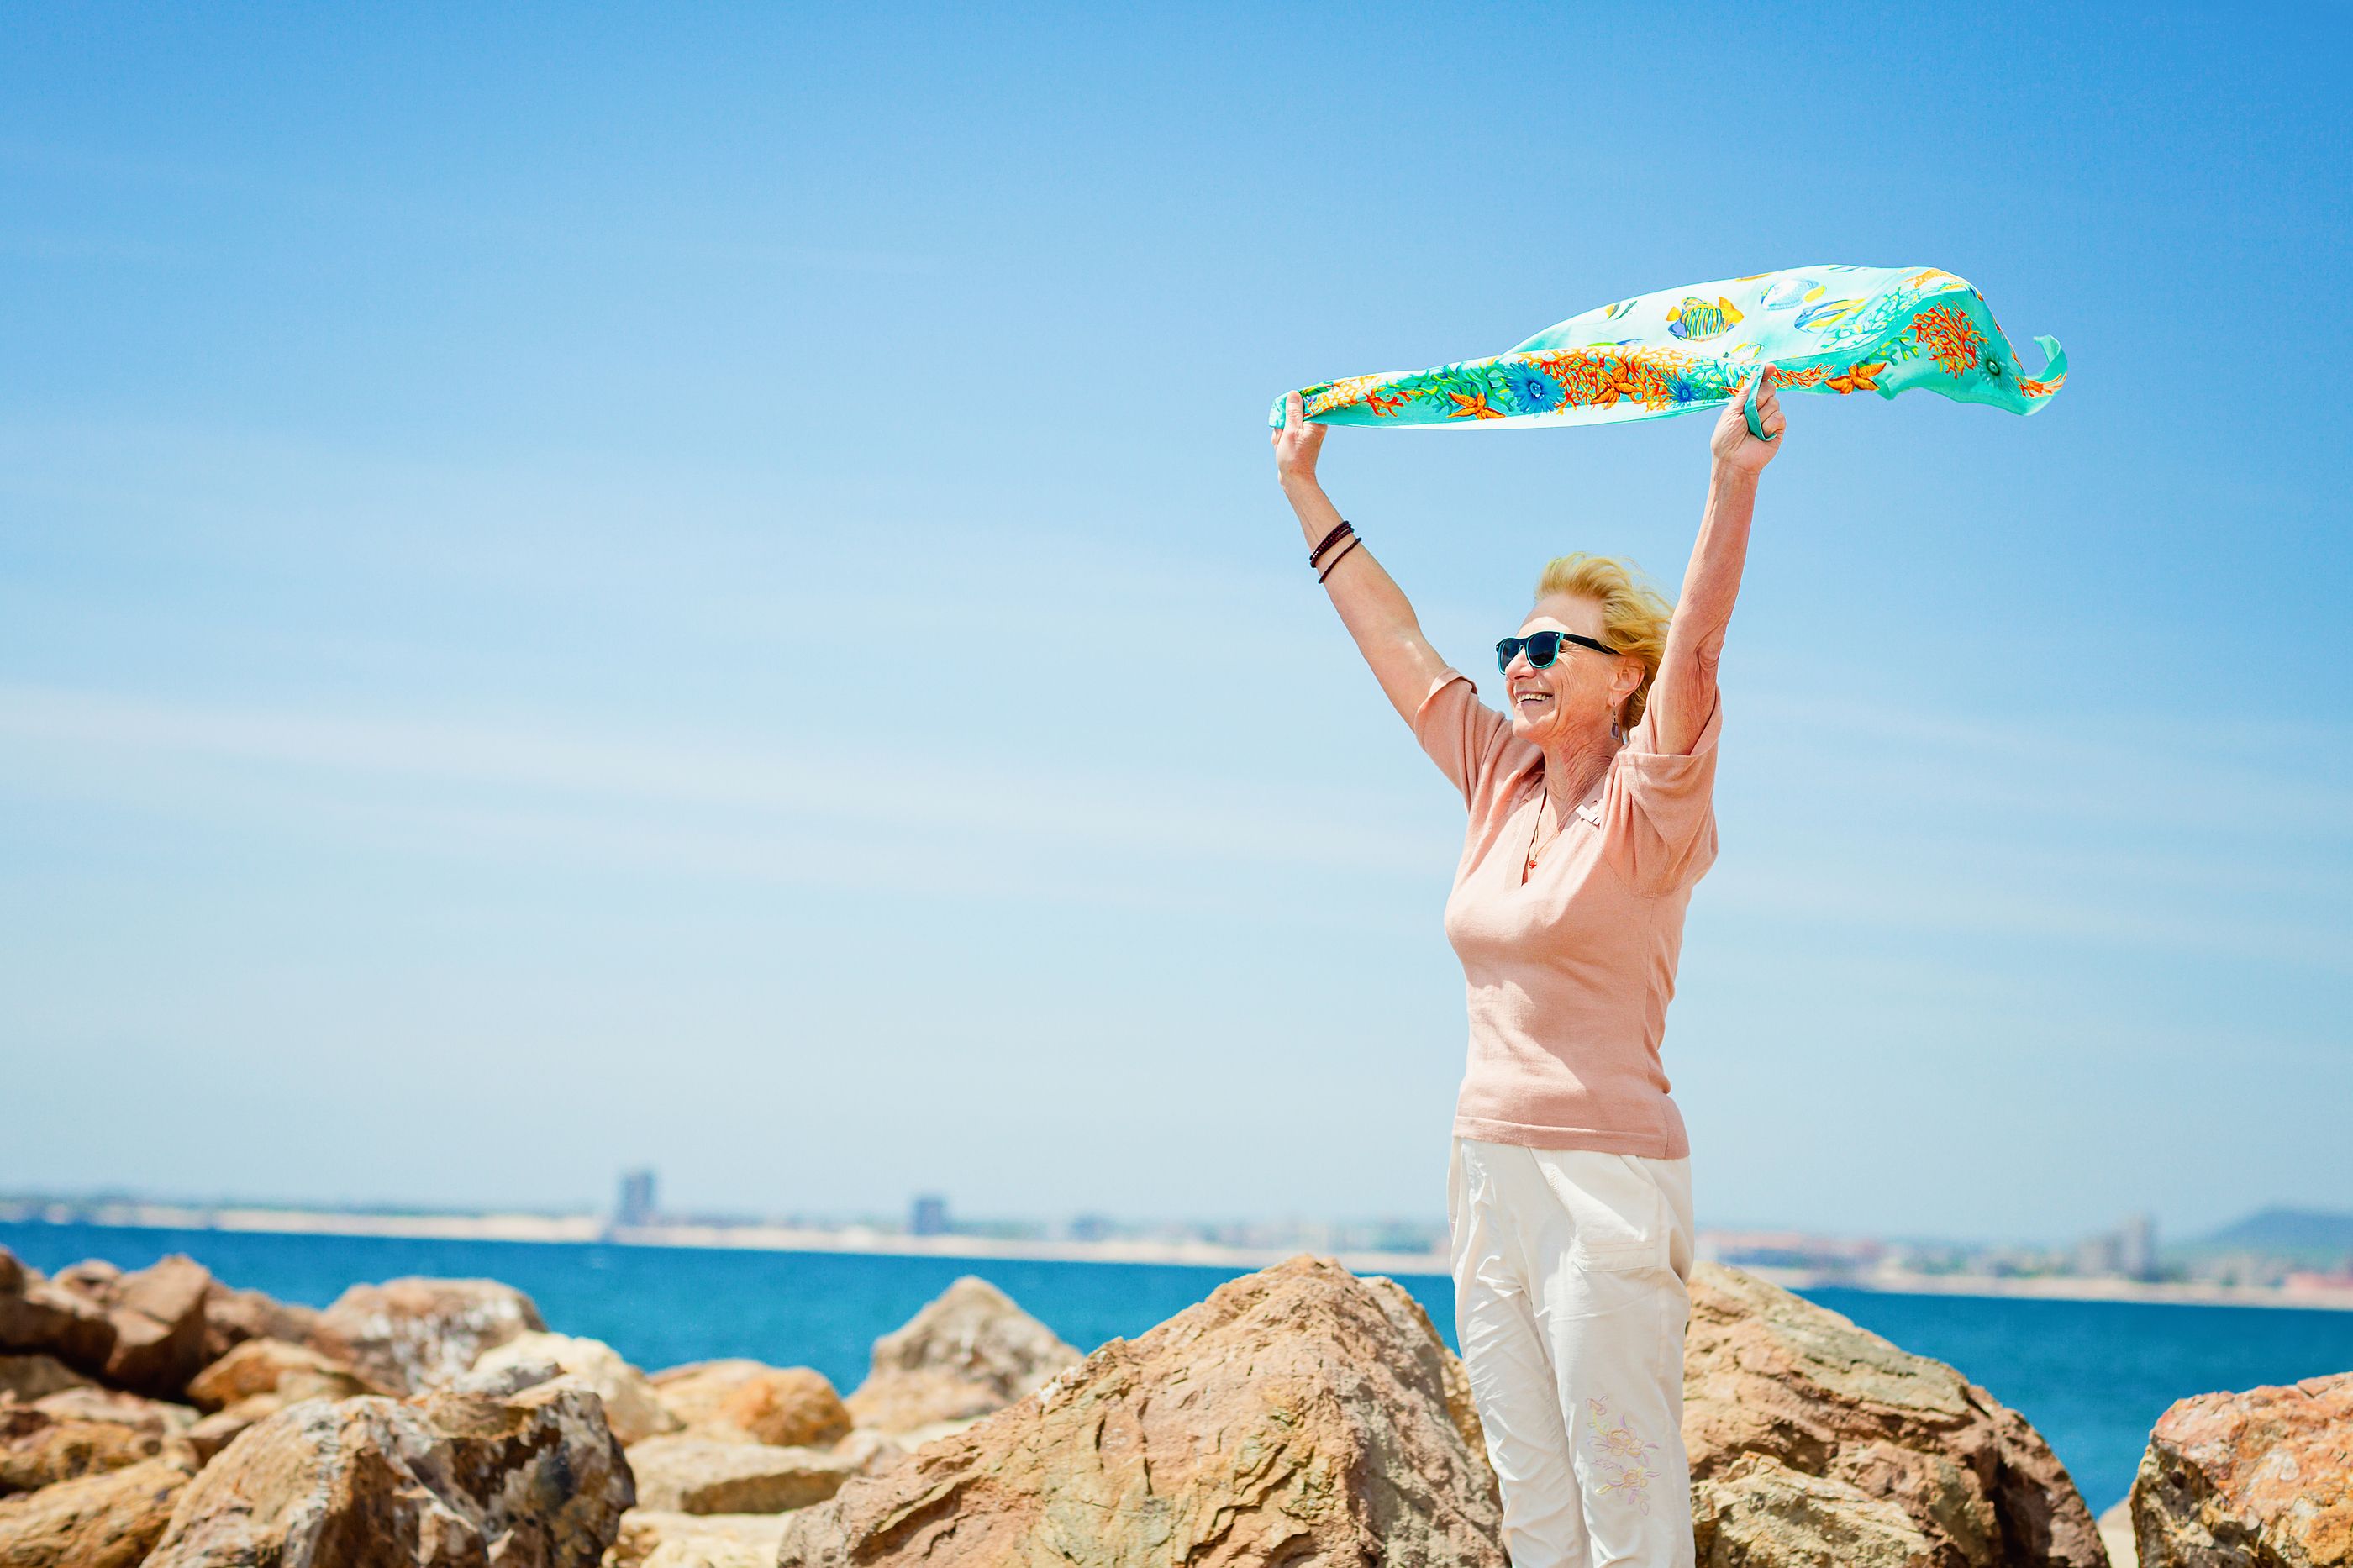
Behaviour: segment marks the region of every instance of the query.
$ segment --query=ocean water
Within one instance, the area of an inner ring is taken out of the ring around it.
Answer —
[[[554,1330],[604,1340],[647,1369],[728,1355],[816,1367],[846,1392],[864,1377],[872,1340],[901,1324],[962,1273],[984,1275],[1082,1351],[1142,1331],[1200,1299],[1240,1270],[1152,1265],[953,1260],[886,1256],[339,1237],[0,1224],[0,1244],[45,1271],[90,1257],[139,1268],[173,1251],[188,1253],[225,1280],[292,1301],[323,1307],[350,1284],[416,1274],[501,1279],[531,1294]],[[2096,1512],[2126,1494],[2153,1422],[2178,1397],[2353,1370],[2353,1312],[1913,1296],[1824,1289],[1812,1297],[1908,1350],[1947,1362],[2022,1413],[2046,1436]],[[1400,1276],[1451,1343],[1451,1288],[1443,1276]]]

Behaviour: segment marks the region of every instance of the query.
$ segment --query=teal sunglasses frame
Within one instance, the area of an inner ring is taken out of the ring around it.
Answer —
[[[1562,644],[1572,644],[1614,657],[1619,651],[1593,639],[1577,634],[1546,630],[1525,637],[1506,637],[1495,645],[1499,668],[1506,670],[1514,657],[1525,650],[1532,668],[1541,669],[1549,668],[1556,661]]]

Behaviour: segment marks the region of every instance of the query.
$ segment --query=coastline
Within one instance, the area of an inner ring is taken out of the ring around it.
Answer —
[[[1310,1249],[1301,1247],[1246,1247],[1203,1241],[1122,1238],[1092,1240],[1015,1239],[962,1235],[917,1236],[863,1226],[819,1227],[759,1224],[657,1224],[620,1227],[596,1215],[378,1213],[129,1202],[0,1205],[0,1220],[26,1225],[573,1245],[903,1256],[953,1259],[1103,1263],[1255,1270]],[[1746,1273],[1797,1292],[1835,1289],[1889,1294],[2353,1311],[2353,1287],[2225,1285],[2180,1281],[2144,1281],[2111,1277],[1929,1274],[1894,1268],[1812,1269],[1741,1263]],[[1449,1271],[1444,1253],[1342,1250],[1331,1254],[1354,1273],[1442,1277]]]

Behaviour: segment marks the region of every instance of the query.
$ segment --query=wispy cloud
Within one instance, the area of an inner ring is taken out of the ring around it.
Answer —
[[[965,895],[1209,909],[1263,906],[1298,876],[1373,878],[1397,888],[1395,919],[1427,915],[1402,893],[1442,872],[1452,845],[1377,797],[1356,802],[1346,831],[1301,833],[1296,816],[1260,784],[957,763],[951,774],[915,771],[902,755],[820,743],[785,749],[726,744],[694,736],[587,732],[161,700],[117,693],[0,685],[0,786],[42,787],[172,810],[253,811],[264,798],[280,825],[306,817],[323,831],[422,850],[824,886],[925,881]],[[1709,914],[1849,928],[1895,928],[2281,963],[2340,973],[2353,968],[2353,942],[2334,868],[2172,847],[2159,839],[2033,850],[1976,826],[1920,839],[1916,800],[1892,815],[1865,803],[1827,848],[1768,833],[1734,851],[1704,893]],[[1936,772],[1949,793],[2008,798],[2001,763],[1953,770],[1943,747],[1975,754],[1988,740],[1964,725],[1850,712],[1850,734],[1868,733],[1879,767]],[[1187,869],[1211,863],[1234,868],[1249,891],[1224,894]],[[2094,749],[2100,767],[2139,777],[2147,759]],[[206,769],[236,769],[235,789],[206,789]],[[2047,799],[2021,794],[2016,809],[2048,808]]]
[[[0,686],[0,735],[61,763],[64,749],[135,756],[153,765],[179,760],[239,763],[310,779],[321,799],[334,795],[336,781],[410,783],[497,792],[507,828],[525,811],[550,825],[550,841],[575,837],[585,808],[675,810],[707,835],[713,812],[776,827],[861,826],[921,836],[954,829],[1082,849],[1385,873],[1426,871],[1432,855],[1419,840],[1383,830],[1306,835],[1235,786],[1137,776],[1010,771],[961,763],[951,775],[913,769],[903,756],[841,749],[763,750],[672,738],[622,738],[180,703],[28,686]],[[22,779],[38,764],[21,748],[6,770]],[[153,773],[116,773],[133,791]],[[633,816],[626,831],[642,842],[646,823]],[[682,862],[713,864],[729,857],[688,855]]]

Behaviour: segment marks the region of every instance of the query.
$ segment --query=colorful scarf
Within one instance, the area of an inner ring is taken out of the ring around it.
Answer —
[[[1887,398],[1913,386],[2027,415],[2037,411],[2063,384],[2067,362],[2055,338],[2036,338],[2048,363],[2037,375],[2028,375],[1981,295],[1965,280],[1937,268],[1877,268],[1827,264],[1657,292],[1592,310],[1538,333],[1504,354],[1416,372],[1360,375],[1301,389],[1306,417],[1321,424],[1474,427],[1599,423],[1664,416],[1720,406],[1732,399],[1761,363],[1765,386],[1824,393],[1875,392]],[[1284,398],[1276,399],[1271,424],[1283,424]],[[1751,430],[1759,436],[1752,395],[1747,407]]]

